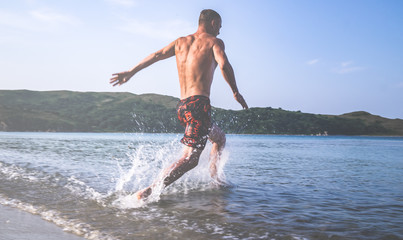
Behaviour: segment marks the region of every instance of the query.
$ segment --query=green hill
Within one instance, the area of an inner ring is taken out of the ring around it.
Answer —
[[[137,95],[129,93],[53,91],[44,92],[21,90],[0,90],[0,131],[46,131],[69,132],[183,132],[183,128],[179,124],[176,115],[176,106],[178,99],[173,97],[154,94]],[[251,134],[317,134],[326,132],[330,135],[398,135],[403,136],[403,119],[387,119],[364,112],[356,112],[338,116],[309,114],[270,108],[252,108],[248,110],[236,111],[213,108],[213,119],[228,133]]]
[[[104,93],[59,91],[43,92],[21,90],[16,91],[0,91],[0,130],[7,131],[46,131],[69,132],[98,132],[157,131],[164,131],[162,127],[153,129],[147,124],[151,121],[155,124],[161,122],[165,124],[164,127],[166,129],[179,131],[175,123],[172,126],[172,121],[164,121],[173,117],[172,113],[175,109],[177,99],[171,97],[152,94],[148,94],[139,96],[129,93]],[[156,113],[153,120],[148,109]],[[133,118],[134,113],[137,117]]]

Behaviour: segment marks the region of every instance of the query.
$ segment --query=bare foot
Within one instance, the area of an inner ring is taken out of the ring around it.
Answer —
[[[140,190],[135,194],[138,200],[143,200],[150,196],[152,192],[152,188],[150,187],[148,187],[142,190]]]

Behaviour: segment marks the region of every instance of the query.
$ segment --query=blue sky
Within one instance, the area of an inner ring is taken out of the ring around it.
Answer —
[[[139,73],[128,84],[113,88],[108,84],[112,73],[128,70],[149,54],[163,47],[178,37],[195,32],[200,11],[210,7],[220,13],[223,20],[220,38],[224,40],[228,57],[234,68],[239,89],[244,96],[250,107],[269,107],[320,114],[341,114],[354,111],[364,111],[390,118],[403,118],[403,1],[357,0],[320,1],[316,0],[209,1],[93,0],[0,0],[0,89],[59,90],[147,93],[156,93],[179,97],[179,87],[174,58],[157,63]],[[211,95],[212,105],[228,109],[241,109],[240,105],[234,100],[230,89],[217,69]]]

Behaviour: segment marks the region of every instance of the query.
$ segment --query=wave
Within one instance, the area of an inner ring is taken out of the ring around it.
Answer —
[[[152,196],[146,201],[137,201],[134,195],[136,191],[149,185],[156,179],[161,178],[160,174],[163,169],[177,159],[181,153],[181,148],[176,139],[170,142],[154,144],[144,143],[130,145],[125,157],[110,159],[115,162],[115,174],[110,173],[107,178],[97,178],[72,174],[64,169],[49,172],[46,166],[33,166],[28,163],[13,164],[8,162],[0,161],[0,204],[16,208],[32,214],[38,215],[42,218],[59,226],[65,231],[90,239],[113,240],[116,229],[99,226],[98,219],[104,219],[106,214],[110,218],[115,218],[112,225],[119,225],[122,216],[136,209],[146,208],[152,203],[159,202],[162,194],[186,194],[192,191],[212,189],[216,187],[212,182],[208,169],[208,158],[209,151],[208,146],[201,157],[198,166],[166,189],[162,188],[162,182],[154,191]],[[218,168],[221,179],[225,178],[223,169],[228,157],[228,152],[223,152],[222,161]]]

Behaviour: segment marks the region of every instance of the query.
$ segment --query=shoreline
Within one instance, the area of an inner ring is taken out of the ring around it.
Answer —
[[[50,240],[85,240],[85,238],[63,231],[63,229],[54,224],[43,219],[40,216],[29,213],[22,210],[1,204],[0,205],[0,239],[5,240],[29,240],[33,239]]]
[[[224,133],[227,135],[243,135],[272,136],[301,136],[324,137],[389,137],[393,138],[394,137],[399,138],[403,137],[403,135],[350,135],[326,134],[328,135],[320,134],[322,135],[316,134],[282,134],[260,133],[253,134],[247,133]],[[81,132],[47,131],[1,131],[0,129],[0,133],[55,133],[78,134],[131,134],[183,134],[183,132]]]

